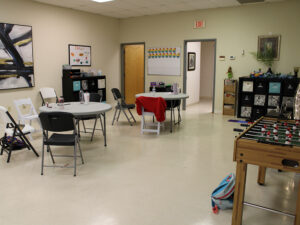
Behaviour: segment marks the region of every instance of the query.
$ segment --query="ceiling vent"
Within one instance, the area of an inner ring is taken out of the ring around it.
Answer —
[[[260,3],[266,1],[264,0],[236,0],[241,4],[245,4],[256,3]]]

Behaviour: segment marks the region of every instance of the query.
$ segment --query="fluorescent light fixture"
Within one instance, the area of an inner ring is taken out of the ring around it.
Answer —
[[[95,2],[101,3],[113,1],[115,0],[91,0]]]

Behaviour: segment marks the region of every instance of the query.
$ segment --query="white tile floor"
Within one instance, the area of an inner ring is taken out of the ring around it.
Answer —
[[[231,117],[209,114],[209,105],[205,103],[191,106],[186,111],[182,112],[183,122],[171,135],[167,126],[158,137],[154,134],[140,134],[139,117],[135,115],[139,122],[131,128],[122,115],[118,124],[111,127],[112,111],[108,115],[108,125],[107,129],[108,147],[103,147],[103,138],[98,134],[90,144],[88,134],[82,137],[81,144],[85,161],[84,165],[78,167],[78,176],[74,178],[72,169],[46,168],[44,176],[40,175],[41,158],[36,158],[33,153],[25,150],[13,153],[10,164],[6,163],[7,154],[0,156],[0,225],[111,225],[226,225],[231,224],[231,210],[222,211],[217,215],[213,214],[211,208],[210,194],[224,176],[231,172],[235,172],[235,164],[232,160],[233,154],[233,141],[236,134],[231,130],[239,125],[227,122]],[[279,173],[275,170],[268,170],[266,187],[256,185],[257,167],[249,166],[245,200],[294,213],[298,177],[291,173]],[[256,209],[245,207],[243,225],[278,225],[293,224],[293,219]],[[37,137],[33,143],[40,154],[41,138]],[[51,162],[49,156],[46,162]]]

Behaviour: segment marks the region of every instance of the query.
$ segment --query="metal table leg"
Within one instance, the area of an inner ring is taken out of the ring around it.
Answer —
[[[103,118],[103,123],[104,127],[103,129],[104,143],[105,148],[107,146],[106,137],[106,117],[105,112],[102,114]]]
[[[175,101],[171,100],[171,105],[170,109],[171,113],[171,118],[170,129],[171,134],[172,133],[173,119],[173,108],[174,102]]]

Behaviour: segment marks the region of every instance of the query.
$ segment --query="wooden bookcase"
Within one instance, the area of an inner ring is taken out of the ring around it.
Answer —
[[[224,79],[224,84],[223,103],[223,115],[226,115],[235,116],[236,110],[236,106],[237,80]]]

